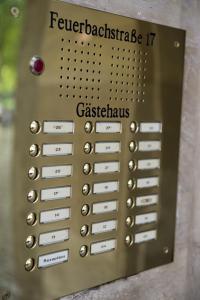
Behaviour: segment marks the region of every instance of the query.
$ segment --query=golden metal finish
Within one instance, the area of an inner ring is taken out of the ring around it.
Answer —
[[[27,1],[27,3],[16,17],[8,8],[10,26],[23,24],[23,35],[18,37],[18,44],[22,41],[20,53],[16,53],[19,68],[13,78],[17,77],[17,89],[8,94],[18,97],[13,105],[14,115],[13,122],[6,126],[0,124],[0,143],[1,147],[0,184],[3,206],[0,211],[0,290],[11,290],[12,298],[16,300],[53,300],[65,295],[138,273],[145,270],[168,263],[173,260],[179,142],[184,54],[185,31],[68,4],[62,1],[46,0]],[[136,220],[136,216],[152,212],[158,213],[158,222],[130,226],[130,217]],[[46,65],[44,71],[40,76],[36,76],[30,71],[29,64],[33,56],[40,56]],[[145,160],[160,159],[160,169],[137,169],[134,163]],[[72,165],[71,176],[42,178],[43,167],[51,167],[57,176],[63,170],[67,172]],[[162,132],[140,132],[140,125],[148,122],[162,123]],[[42,149],[43,145],[51,144],[50,149],[62,155],[39,155],[38,149]],[[143,179],[139,184],[150,184],[152,179],[159,178],[159,186],[138,187],[138,180]],[[64,258],[64,262],[43,268],[38,268],[39,258],[45,263],[58,262]],[[117,229],[109,231],[103,222],[117,220]],[[54,121],[55,125],[49,124],[51,133],[43,132],[45,121]],[[93,224],[99,224],[103,232],[95,234],[91,233]],[[94,194],[94,184],[103,183],[103,192],[98,195],[98,188]],[[94,163],[104,163],[99,173],[93,170]],[[66,155],[62,153],[72,143],[72,154]],[[150,151],[157,142],[161,142],[161,150]],[[41,212],[46,213],[46,223],[40,224]],[[97,146],[112,153],[96,153]],[[156,229],[157,238],[146,240],[150,235]],[[55,222],[49,222],[49,216],[62,219]],[[96,132],[97,122],[101,123],[102,132]],[[120,171],[116,171],[116,164],[108,164],[119,161]],[[92,248],[101,253],[91,255]],[[8,15],[4,16],[2,22],[8,22]],[[106,192],[109,188],[114,186],[114,192]],[[46,244],[40,245],[41,236]],[[135,235],[142,232],[137,241]],[[109,245],[113,246],[107,251],[103,252]],[[118,122],[122,126],[116,130]],[[87,205],[92,209],[89,213]],[[68,236],[65,228],[69,228]],[[53,255],[50,258],[43,255]]]

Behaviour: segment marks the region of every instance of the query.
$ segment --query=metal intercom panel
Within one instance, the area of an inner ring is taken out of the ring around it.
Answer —
[[[23,33],[20,39],[19,64],[17,75],[16,96],[14,121],[8,126],[0,125],[2,154],[1,159],[1,215],[0,289],[9,292],[14,299],[26,300],[53,299],[137,273],[173,261],[176,206],[178,159],[185,35],[184,31],[65,3],[61,1],[44,0],[26,1],[21,8],[11,6],[11,13],[9,17],[13,26],[22,26]]]

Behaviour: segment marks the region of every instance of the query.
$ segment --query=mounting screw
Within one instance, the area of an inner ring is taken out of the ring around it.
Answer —
[[[164,254],[168,254],[169,252],[169,248],[168,247],[164,247],[163,250]]]
[[[13,17],[17,18],[19,16],[20,12],[19,8],[15,6],[13,6],[10,8],[10,12]]]
[[[180,42],[176,41],[174,41],[174,46],[175,48],[179,48],[180,46]]]

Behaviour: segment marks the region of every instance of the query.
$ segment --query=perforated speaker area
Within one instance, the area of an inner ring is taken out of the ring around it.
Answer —
[[[104,47],[103,43],[88,41],[83,34],[83,39],[61,39],[60,54],[60,71],[59,98],[70,101],[71,100],[99,101],[103,100],[108,102],[113,101],[127,101],[144,102],[146,93],[145,89],[146,85],[146,79],[148,60],[148,52],[134,49],[134,45],[131,47],[118,47],[110,46],[109,51],[104,51]],[[107,99],[101,99],[100,95],[102,89],[106,90],[106,95]],[[108,82],[105,86],[104,77],[109,78]]]

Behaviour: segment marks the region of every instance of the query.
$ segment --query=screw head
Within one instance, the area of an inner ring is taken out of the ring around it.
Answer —
[[[81,214],[84,216],[88,215],[90,208],[88,204],[84,204],[86,205],[83,205],[81,210]]]
[[[130,171],[131,171],[135,170],[136,166],[136,164],[134,160],[130,160],[128,164],[128,167]]]
[[[131,208],[135,206],[135,203],[133,199],[132,198],[128,198],[126,202],[127,206],[127,208]]]
[[[132,190],[135,186],[135,181],[133,179],[129,179],[127,185],[129,190]]]
[[[25,242],[27,248],[29,248],[29,249],[33,247],[35,243],[36,240],[34,236],[28,236]]]
[[[129,144],[129,148],[130,152],[134,152],[136,149],[136,143],[133,141],[132,140]]]
[[[34,157],[38,155],[39,151],[39,146],[35,144],[34,144],[30,146],[29,152],[32,157]]]
[[[131,227],[133,224],[133,218],[130,216],[129,215],[126,219],[126,223],[127,227]]]
[[[37,121],[32,121],[30,125],[30,129],[31,133],[35,134],[39,132],[41,127],[39,122]]]
[[[36,220],[36,214],[34,213],[29,213],[27,216],[26,220],[27,224],[32,226],[33,225],[35,224]]]
[[[32,190],[28,193],[27,197],[28,201],[31,201],[29,202],[34,203],[36,201],[38,196],[36,191],[34,190]]]
[[[88,121],[85,123],[84,129],[85,127],[85,132],[87,133],[91,133],[93,129],[93,127],[92,122]]]
[[[180,42],[176,41],[174,41],[174,46],[175,48],[179,48],[180,46]]]
[[[87,175],[91,172],[91,165],[89,163],[85,163],[83,167],[83,172],[86,176]]]
[[[88,225],[83,225],[80,230],[80,233],[82,237],[86,236],[88,233],[89,229]]]
[[[90,185],[88,184],[84,184],[82,188],[82,191],[83,195],[88,195],[90,191]]]
[[[10,12],[12,16],[16,18],[20,15],[20,11],[18,7],[14,6],[13,5],[10,9]]]
[[[168,247],[164,247],[163,250],[164,254],[168,254],[169,252],[169,248]]]
[[[25,265],[25,270],[28,271],[32,271],[34,267],[35,263],[34,259],[32,258],[30,258],[26,260]]]
[[[126,235],[125,240],[125,244],[130,247],[132,245],[133,241],[132,236],[130,235]]]
[[[41,75],[44,71],[45,67],[44,61],[38,56],[34,56],[31,58],[30,65],[30,70],[32,73],[32,74],[37,76]]]
[[[137,126],[136,122],[131,122],[130,127],[131,132],[136,132],[137,128]]]
[[[88,251],[88,247],[86,245],[82,245],[80,248],[79,252],[81,257],[85,257],[86,256]]]
[[[84,148],[84,152],[87,154],[91,153],[92,149],[92,147],[91,143],[87,142],[86,144],[85,142]]]

